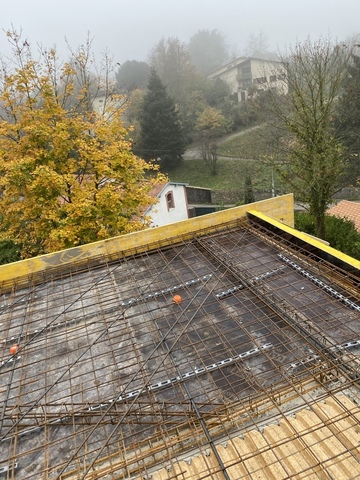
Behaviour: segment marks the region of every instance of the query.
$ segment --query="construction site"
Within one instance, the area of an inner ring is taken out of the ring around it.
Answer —
[[[284,196],[167,226],[34,259],[0,267],[0,338],[2,343],[0,361],[0,479],[62,480],[131,479],[145,480],[332,479],[359,479],[360,467],[360,263],[326,245],[293,229],[293,196]]]

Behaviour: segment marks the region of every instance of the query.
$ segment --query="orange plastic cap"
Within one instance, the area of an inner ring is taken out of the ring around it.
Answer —
[[[14,345],[10,346],[10,354],[13,355],[17,353],[19,349],[19,345],[17,344],[12,344]]]
[[[173,302],[177,304],[180,304],[182,301],[182,297],[179,295],[174,295],[173,298]]]

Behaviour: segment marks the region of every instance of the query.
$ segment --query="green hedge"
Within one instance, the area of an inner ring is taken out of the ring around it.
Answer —
[[[20,260],[20,248],[14,241],[10,240],[1,240],[0,243],[0,264],[4,264],[14,262]]]
[[[325,220],[326,239],[330,244],[330,246],[360,261],[360,235],[355,228],[354,222],[346,219],[342,219],[332,216],[326,215]],[[301,212],[295,212],[295,228],[308,234],[315,235],[315,222],[313,216],[307,213]]]

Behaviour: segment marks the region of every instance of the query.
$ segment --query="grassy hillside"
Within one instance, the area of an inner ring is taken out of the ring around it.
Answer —
[[[196,158],[189,160],[185,160],[168,174],[171,181],[184,182],[194,186],[209,188],[215,190],[238,191],[244,188],[244,182],[246,174],[250,174],[254,190],[270,190],[271,186],[271,168],[258,160],[248,160],[257,157],[267,149],[265,144],[260,129],[250,129],[246,132],[240,132],[238,136],[232,136],[227,139],[223,139],[220,144],[218,153],[219,157],[217,165],[218,175],[212,176],[209,168],[201,158]]]
[[[231,159],[227,160],[222,159],[218,160],[218,174],[215,176],[211,175],[210,170],[202,160],[197,159],[185,160],[176,168],[169,173],[169,177],[171,181],[182,182],[188,183],[193,186],[197,186],[217,190],[237,190],[243,187],[245,177],[248,172],[251,175],[254,188],[259,189],[266,189],[270,188],[271,180],[271,172],[269,168],[256,161]]]

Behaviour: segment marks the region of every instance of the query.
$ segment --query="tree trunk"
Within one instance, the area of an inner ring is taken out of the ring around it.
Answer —
[[[325,240],[325,233],[326,235],[325,228],[325,218],[324,214],[320,214],[315,216],[315,222],[316,236],[321,239]]]

